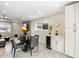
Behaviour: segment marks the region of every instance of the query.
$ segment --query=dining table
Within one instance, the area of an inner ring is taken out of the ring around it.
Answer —
[[[25,46],[23,50],[25,52],[29,51],[28,50],[28,46],[30,43],[29,37],[28,39],[20,39],[20,43],[23,44],[25,44]]]

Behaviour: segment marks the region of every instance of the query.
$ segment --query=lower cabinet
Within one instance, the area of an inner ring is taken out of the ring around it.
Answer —
[[[54,50],[56,50],[56,42],[54,38],[52,36],[51,43],[51,48]]]
[[[52,49],[59,52],[64,53],[64,38],[59,36],[55,37],[52,37],[51,41],[51,45]]]

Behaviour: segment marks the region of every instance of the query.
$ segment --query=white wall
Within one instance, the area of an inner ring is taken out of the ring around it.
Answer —
[[[40,35],[39,41],[44,44],[46,43],[45,39],[46,41],[46,36],[49,32],[50,31],[39,30],[35,30],[35,23],[38,22],[42,23],[40,22],[44,23],[42,22],[47,23],[50,25],[52,25],[53,30],[52,28],[52,34],[51,35],[55,36],[55,32],[57,29],[59,36],[65,37],[64,36],[64,13],[65,12],[54,15],[51,16],[43,19],[35,20],[31,22],[31,35],[35,35],[36,34]],[[61,23],[60,27],[56,27],[55,28],[54,23],[56,19],[60,21]]]
[[[12,26],[12,32],[11,30],[12,35],[18,34],[19,35],[24,33],[21,31],[21,24],[17,22],[15,22],[11,24]]]

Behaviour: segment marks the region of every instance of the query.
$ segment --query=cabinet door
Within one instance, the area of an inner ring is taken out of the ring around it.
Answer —
[[[54,38],[55,37],[52,37],[51,42],[51,46],[53,50],[56,50],[56,42]]]
[[[64,39],[63,39],[58,36],[59,37],[54,37],[52,40],[52,49],[56,51],[64,53]]]
[[[75,38],[76,40],[75,35],[75,5],[69,5],[71,6],[67,6],[65,9],[65,54],[69,55],[74,57],[74,53],[75,45],[74,47],[75,43]]]
[[[76,6],[76,51],[75,49],[76,53],[76,57],[79,57],[79,3],[77,3]]]
[[[60,36],[57,41],[57,51],[60,52],[64,53],[64,38],[60,38]]]

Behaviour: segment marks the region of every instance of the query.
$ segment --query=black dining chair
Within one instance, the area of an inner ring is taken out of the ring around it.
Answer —
[[[12,46],[11,54],[12,53],[14,49],[13,57],[15,57],[16,49],[20,48],[23,49],[25,45],[26,44],[22,44],[18,43],[16,44],[14,39],[11,40]]]
[[[2,35],[0,33],[0,38],[2,38]]]
[[[32,49],[36,47],[37,47],[37,52],[38,50],[39,40],[39,36],[34,36],[30,38],[29,43],[30,41],[28,48],[30,48],[30,51],[32,57]]]
[[[10,39],[10,37],[8,37],[4,39],[6,40],[4,41],[9,41]]]

